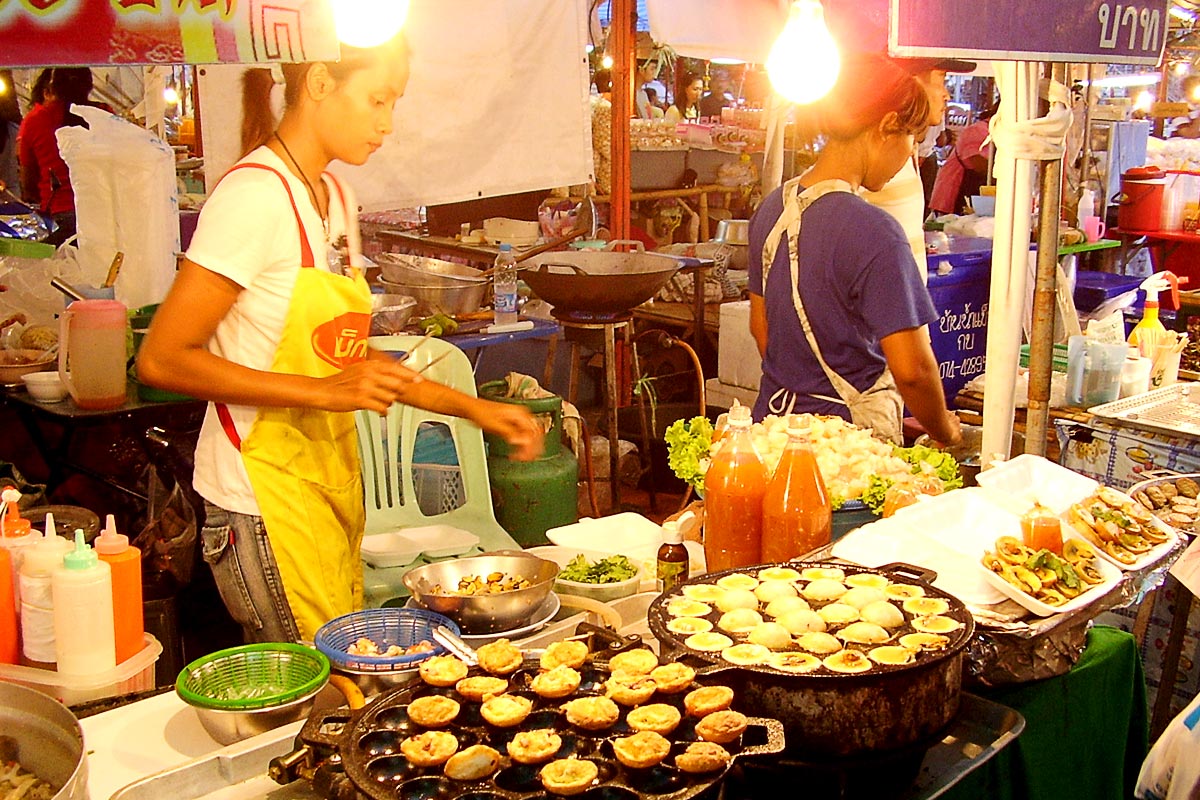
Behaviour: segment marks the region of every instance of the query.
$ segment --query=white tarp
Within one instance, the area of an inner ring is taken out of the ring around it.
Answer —
[[[406,29],[412,49],[411,78],[405,95],[396,105],[393,132],[365,166],[355,168],[338,162],[330,169],[351,182],[365,211],[444,203],[588,182],[592,173],[586,2],[580,0],[427,0],[413,3]],[[235,160],[239,152],[241,66],[207,66],[200,69],[202,129],[209,190]]]
[[[651,38],[656,42],[668,44],[678,55],[708,60],[731,59],[754,63],[764,63],[787,18],[788,3],[777,0],[648,0],[647,7]]]

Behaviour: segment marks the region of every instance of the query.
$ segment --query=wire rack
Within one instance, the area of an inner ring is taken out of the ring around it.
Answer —
[[[1200,387],[1187,383],[1177,383],[1150,392],[1092,407],[1088,411],[1095,416],[1134,427],[1186,437],[1200,438]]]

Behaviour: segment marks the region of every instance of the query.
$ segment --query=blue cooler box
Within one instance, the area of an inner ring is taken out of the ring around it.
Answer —
[[[939,370],[947,402],[952,408],[956,394],[974,377],[984,372],[985,365],[992,239],[955,237],[950,240],[950,252],[928,255],[928,289],[940,318],[930,326],[932,348],[939,363]],[[947,274],[938,274],[946,265],[951,268]]]

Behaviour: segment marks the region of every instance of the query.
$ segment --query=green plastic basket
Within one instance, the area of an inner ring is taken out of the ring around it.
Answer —
[[[220,710],[247,710],[273,707],[318,691],[328,680],[331,664],[325,655],[310,647],[288,643],[259,643],[220,650],[191,662],[180,673],[176,682],[176,690],[180,697],[191,705]]]

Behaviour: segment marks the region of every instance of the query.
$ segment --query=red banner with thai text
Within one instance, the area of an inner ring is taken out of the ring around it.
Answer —
[[[0,0],[0,66],[17,67],[80,65],[288,62],[337,60],[339,52],[329,0]]]

